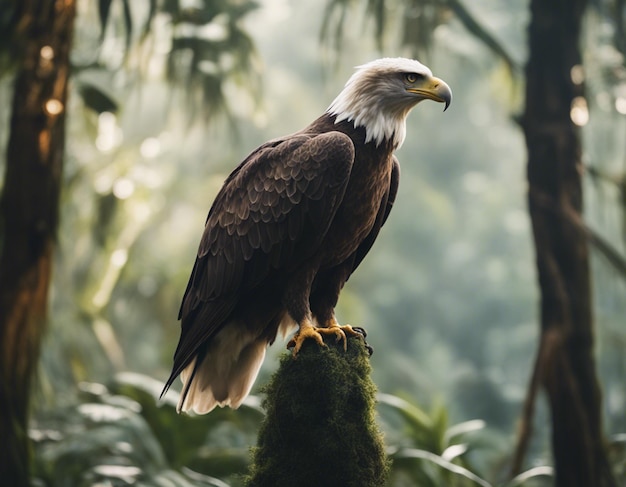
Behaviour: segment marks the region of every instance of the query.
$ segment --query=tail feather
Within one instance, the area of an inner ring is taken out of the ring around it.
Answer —
[[[244,325],[236,322],[229,322],[213,337],[204,354],[197,355],[182,372],[183,389],[176,410],[185,412],[192,411],[198,414],[208,413],[217,406],[238,408],[249,393],[261,367],[268,344],[267,339],[249,332]]]

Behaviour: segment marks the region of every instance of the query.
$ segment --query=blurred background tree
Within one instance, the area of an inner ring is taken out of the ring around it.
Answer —
[[[3,20],[8,19],[18,41],[13,52],[17,60],[7,153],[7,164],[0,208],[2,251],[0,255],[0,353],[0,434],[7,446],[0,460],[0,475],[16,486],[28,485],[29,471],[28,417],[33,374],[36,369],[46,315],[55,236],[58,224],[59,197],[65,150],[65,126],[70,52],[76,3],[70,1],[56,6],[51,2],[27,2],[9,5],[9,11],[3,11]]]
[[[356,65],[382,55],[416,55],[452,86],[456,100],[444,117],[436,107],[420,106],[410,116],[407,140],[399,155],[403,170],[397,204],[374,250],[344,290],[338,311],[342,321],[365,326],[375,350],[372,360],[375,381],[384,395],[379,412],[394,463],[392,485],[501,485],[508,477],[516,440],[513,427],[522,407],[538,338],[536,274],[526,202],[524,138],[518,124],[523,99],[521,67],[527,56],[526,28],[530,13],[528,1],[397,1],[343,2],[349,9],[312,1],[264,0],[256,8],[244,2],[77,1],[63,188],[46,334],[38,369],[30,434],[35,446],[35,476],[45,485],[92,483],[171,485],[240,485],[261,413],[254,396],[240,412],[222,411],[203,419],[176,417],[169,399],[158,409],[154,399],[160,380],[166,378],[178,332],[175,318],[210,202],[232,167],[261,142],[304,126],[327,106]],[[592,2],[584,16],[581,44],[584,70],[571,73],[585,78],[587,105],[575,107],[589,118],[582,125],[586,225],[592,238],[592,268],[597,357],[612,464],[618,474],[625,471],[625,285],[622,276],[626,219],[623,212],[625,107],[622,6],[609,0]],[[510,485],[551,485],[548,407],[540,393],[535,408],[535,428],[524,463],[534,468],[520,474]],[[11,47],[11,9],[1,8],[3,60]],[[14,91],[12,77],[0,79],[0,106],[9,108]],[[0,148],[4,154],[9,135],[9,111],[5,108],[0,119]],[[257,384],[261,386],[278,363],[269,356]],[[271,350],[274,355],[283,349],[279,342]]]
[[[576,2],[532,2],[529,32],[529,59],[526,66],[526,97],[523,123],[528,154],[527,174],[529,211],[532,223],[541,296],[540,305],[541,335],[522,430],[522,446],[527,432],[530,412],[533,408],[538,384],[543,385],[549,398],[551,412],[552,448],[555,466],[555,486],[616,486],[608,460],[602,424],[601,397],[594,354],[594,330],[592,313],[588,238],[582,218],[583,204],[581,160],[582,147],[579,128],[587,118],[584,82],[574,74],[583,69],[579,44],[583,17],[588,3],[584,0]],[[524,449],[519,447],[516,463],[521,463]],[[520,464],[514,464],[514,472],[519,473]]]

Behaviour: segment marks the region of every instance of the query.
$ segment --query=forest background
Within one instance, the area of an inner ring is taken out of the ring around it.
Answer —
[[[373,378],[380,392],[380,418],[394,462],[392,485],[500,485],[508,477],[540,335],[537,272],[527,205],[526,151],[521,123],[525,87],[521,70],[528,56],[529,2],[480,0],[465,6],[457,2],[330,2],[265,0],[257,4],[225,0],[208,7],[201,2],[164,2],[164,8],[150,11],[151,2],[93,2],[77,1],[60,210],[47,321],[36,377],[29,436],[34,441],[33,474],[39,485],[129,484],[166,485],[241,483],[261,415],[255,395],[239,412],[221,411],[208,418],[176,417],[172,411],[173,391],[161,406],[154,399],[167,375],[179,331],[176,316],[210,203],[231,169],[261,142],[305,126],[328,106],[355,66],[384,55],[417,56],[454,89],[454,103],[444,115],[436,104],[422,103],[409,117],[406,142],[398,154],[402,167],[401,185],[394,210],[370,255],[345,287],[338,308],[339,321],[365,327],[375,351],[372,357]],[[609,457],[617,478],[623,481],[626,461],[626,358],[624,250],[626,240],[625,187],[626,74],[623,53],[614,42],[623,25],[612,9],[621,2],[593,2],[586,10],[580,42],[584,63],[571,74],[587,84],[587,97],[572,107],[571,118],[582,131],[586,222],[593,231],[591,254],[597,374],[602,388],[602,413]],[[535,409],[535,431],[518,485],[552,485],[549,406],[541,395]],[[0,81],[0,153],[7,154],[14,80],[8,67]],[[275,343],[252,393],[257,393],[275,369],[285,344]],[[435,455],[409,460],[415,450]]]

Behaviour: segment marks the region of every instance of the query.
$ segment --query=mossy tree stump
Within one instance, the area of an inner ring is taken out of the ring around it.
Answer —
[[[348,338],[347,351],[343,351],[343,343],[335,343],[333,338],[327,339],[327,347],[321,347],[311,340],[305,343],[295,360],[290,353],[282,356],[279,369],[266,387],[264,405],[267,415],[260,429],[257,446],[254,451],[251,474],[247,482],[247,487],[321,487],[363,487],[384,485],[388,468],[381,434],[375,421],[375,387],[370,377],[369,351],[362,338]]]

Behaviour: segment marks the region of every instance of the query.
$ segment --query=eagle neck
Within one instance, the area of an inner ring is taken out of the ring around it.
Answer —
[[[387,141],[391,141],[394,149],[399,148],[404,142],[406,135],[406,117],[411,108],[403,108],[399,110],[388,110],[373,103],[368,99],[363,100],[362,97],[349,97],[345,89],[330,105],[326,113],[334,117],[336,124],[345,121],[349,122],[356,128],[362,127],[366,132],[365,142],[373,142],[377,147]]]
[[[362,148],[367,148],[373,152],[393,152],[396,148],[394,139],[383,138],[379,141],[374,140],[368,135],[367,127],[354,125],[354,122],[346,119],[340,120],[338,116],[327,112],[311,125],[321,124],[322,130],[336,130],[344,133],[352,139],[357,149]]]

